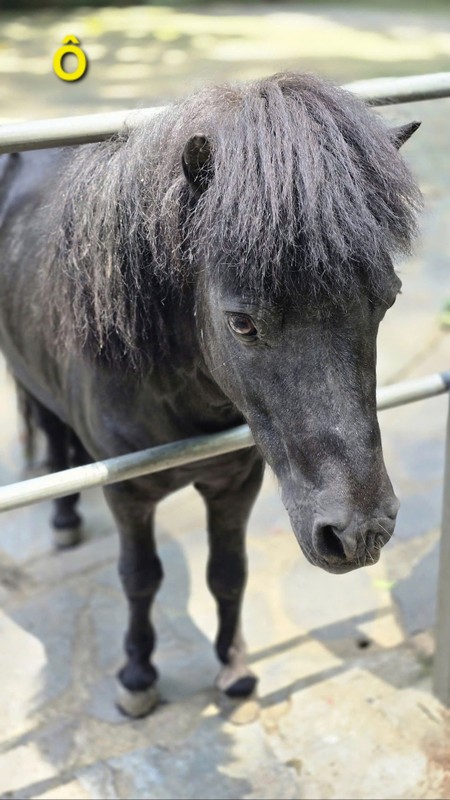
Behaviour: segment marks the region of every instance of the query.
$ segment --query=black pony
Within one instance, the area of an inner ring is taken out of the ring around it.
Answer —
[[[104,492],[121,534],[120,573],[131,613],[125,643],[128,661],[119,674],[119,706],[135,717],[147,713],[155,704],[156,671],[150,660],[155,638],[148,611],[163,576],[152,530],[156,504],[170,492],[193,482],[207,505],[210,553],[206,578],[218,605],[219,625],[216,647],[222,665],[217,684],[231,696],[249,695],[257,680],[247,667],[239,620],[246,574],[245,525],[262,481],[264,458],[276,474],[297,540],[309,561],[337,574],[374,562],[393,531],[398,504],[384,467],[375,401],[376,336],[380,320],[394,301],[400,285],[390,258],[410,245],[420,195],[397,149],[417,128],[417,122],[392,131],[355,96],[312,75],[283,74],[253,83],[205,89],[138,127],[105,143],[2,158],[0,193],[0,342],[10,367],[39,425],[48,433],[54,470],[87,458],[104,458],[204,433],[222,430],[248,421],[258,446],[109,487]],[[79,523],[75,495],[58,502],[54,523],[60,544],[75,542]]]

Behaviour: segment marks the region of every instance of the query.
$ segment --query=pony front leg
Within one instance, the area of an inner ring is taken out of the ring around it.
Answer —
[[[156,551],[153,526],[155,504],[143,497],[129,484],[118,484],[104,489],[105,496],[114,516],[119,529],[120,543],[119,573],[128,602],[129,612],[129,622],[125,640],[125,650],[128,658],[126,664],[118,673],[117,694],[117,704],[123,712],[133,717],[141,717],[151,712],[158,702],[158,696],[155,685],[158,675],[150,660],[155,644],[155,634],[150,617],[152,603],[163,578],[162,566]]]
[[[241,609],[247,574],[247,562],[245,544],[246,526],[250,512],[261,485],[264,465],[260,457],[256,456],[251,467],[240,480],[230,479],[213,484],[195,484],[205,500],[208,513],[209,555],[207,571],[208,585],[217,603],[219,627],[216,642],[216,651],[222,666],[216,681],[218,689],[231,697],[247,697],[254,692],[258,679],[247,665],[245,644],[241,631]]]

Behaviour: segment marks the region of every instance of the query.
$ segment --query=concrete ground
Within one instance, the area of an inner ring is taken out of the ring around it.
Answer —
[[[158,539],[166,577],[155,608],[162,704],[151,717],[136,722],[123,718],[114,707],[114,675],[120,664],[126,607],[116,574],[117,544],[113,523],[98,491],[84,493],[85,540],[77,550],[57,554],[52,552],[47,503],[3,515],[0,537],[1,650],[0,655],[0,794],[6,798],[365,798],[450,798],[450,715],[431,695],[430,684],[447,398],[441,397],[380,414],[387,467],[402,503],[395,535],[376,566],[345,576],[331,576],[310,566],[299,551],[270,473],[249,524],[250,577],[245,606],[245,630],[253,667],[260,677],[258,698],[239,705],[220,701],[212,687],[217,667],[211,647],[216,615],[204,581],[206,550],[203,506],[190,488],[164,502],[158,517]],[[439,325],[439,313],[449,296],[450,204],[448,161],[448,123],[450,100],[395,107],[386,112],[392,120],[422,119],[423,126],[404,150],[424,192],[425,206],[416,254],[401,266],[403,292],[381,326],[379,354],[379,385],[450,368],[450,337]],[[360,78],[372,74],[433,71],[448,50],[450,20],[438,16],[338,10],[301,12],[277,4],[278,23],[299,34],[315,29],[345,31],[346,55],[287,58],[286,66],[321,68],[343,80]],[[38,95],[30,64],[21,72],[21,46],[34,60],[42,18],[7,18],[1,32],[11,46],[0,49],[0,70],[10,72],[0,88],[3,118],[59,115],[92,110],[97,90],[98,109],[132,105],[142,88],[136,69],[110,80],[109,100],[95,71],[79,92],[76,109],[68,102],[65,87]],[[189,67],[189,84],[201,81],[209,64],[225,75],[271,72],[281,67],[282,56],[244,62],[241,56],[226,60],[227,44],[236,40],[240,14],[256,21],[246,37],[263,37],[268,13],[252,8],[227,13],[223,39],[216,33],[223,11],[200,16],[203,39],[186,43],[164,19],[147,50],[161,54],[161,82],[149,82],[148,105],[177,93],[176,77]],[[0,484],[21,478],[22,461],[12,386],[4,370],[0,382]],[[116,68],[137,57],[129,48],[142,46],[135,14],[115,18],[114,36],[128,37]],[[97,45],[107,48],[110,37],[100,31],[104,12],[84,19]],[[383,61],[377,36],[398,44]],[[149,75],[155,81],[158,70],[148,54]],[[422,52],[420,69],[409,63]],[[50,78],[38,72],[48,90]],[[404,56],[394,63],[393,52]]]

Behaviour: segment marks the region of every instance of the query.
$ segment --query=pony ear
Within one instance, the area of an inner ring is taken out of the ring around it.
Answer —
[[[391,129],[390,134],[393,142],[396,148],[399,149],[415,132],[420,126],[422,122],[414,121]]]
[[[196,135],[189,139],[184,148],[182,156],[182,165],[184,173],[188,182],[198,196],[207,189],[212,176],[212,162],[211,145],[208,139],[203,135]]]

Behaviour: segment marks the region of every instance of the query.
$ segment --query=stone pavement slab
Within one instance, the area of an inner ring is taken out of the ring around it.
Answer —
[[[160,510],[158,532],[160,551],[167,576],[156,602],[155,620],[159,636],[156,662],[161,673],[160,689],[163,703],[152,716],[139,722],[126,719],[113,707],[114,675],[122,660],[121,643],[126,615],[115,567],[117,543],[112,533],[82,546],[75,552],[31,560],[23,568],[28,580],[7,592],[3,647],[26,656],[27,670],[5,671],[11,695],[22,697],[22,707],[12,711],[13,721],[0,728],[0,793],[6,797],[115,798],[300,797],[368,797],[438,797],[444,777],[442,765],[430,757],[447,734],[448,717],[429,692],[429,667],[407,642],[397,621],[384,563],[346,576],[334,576],[315,570],[300,555],[270,474],[265,481],[260,512],[253,516],[249,536],[250,575],[244,618],[252,666],[261,678],[258,699],[239,706],[219,701],[212,686],[217,667],[211,644],[215,629],[215,610],[205,585],[206,538],[203,528],[203,508],[185,490],[182,509],[189,507],[192,527],[178,536],[174,499]],[[357,761],[349,777],[347,765],[357,751]]]

